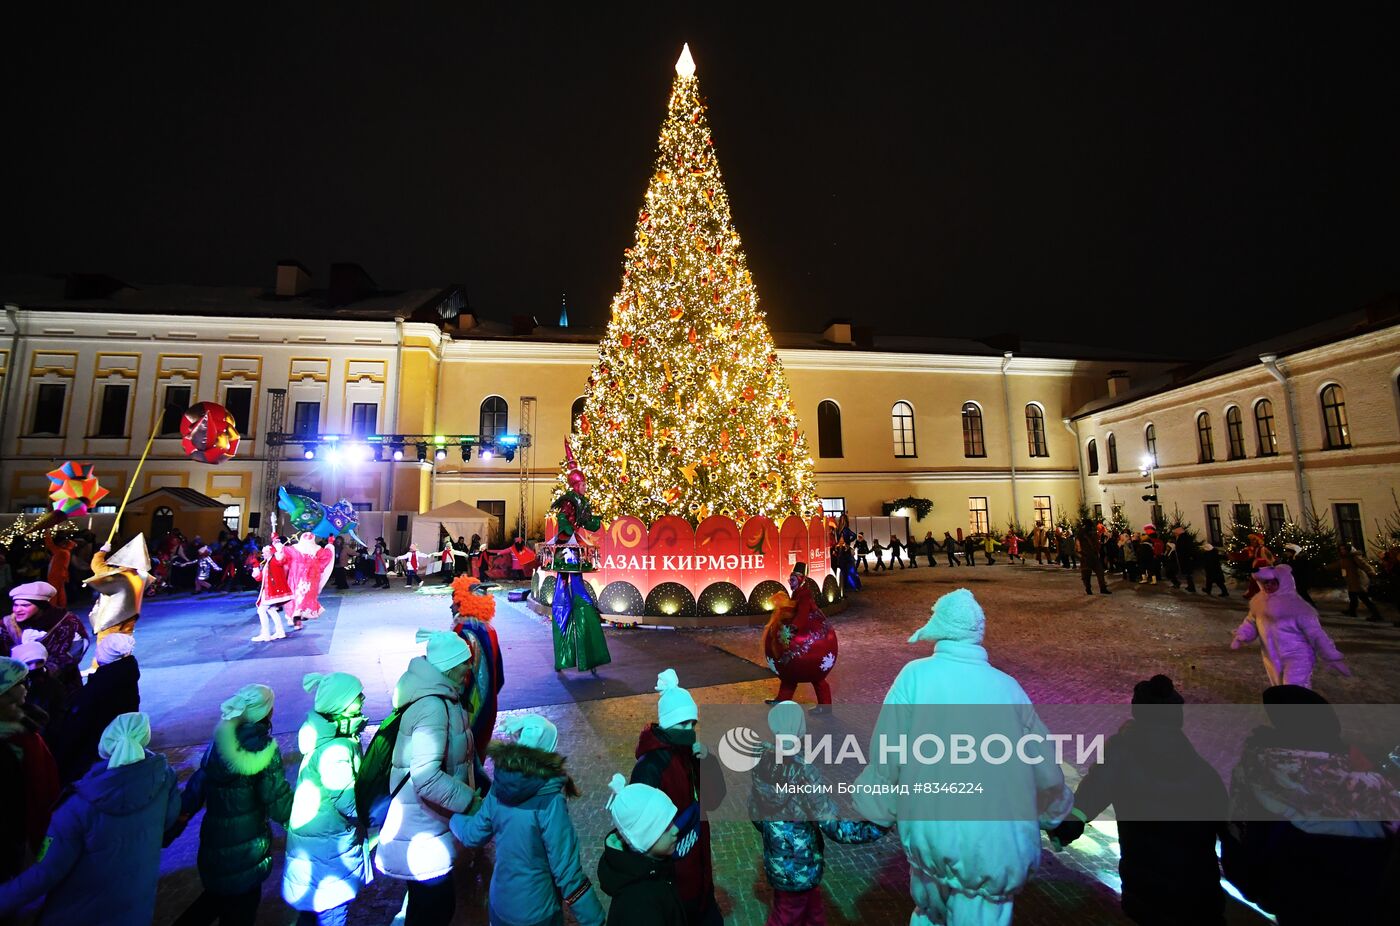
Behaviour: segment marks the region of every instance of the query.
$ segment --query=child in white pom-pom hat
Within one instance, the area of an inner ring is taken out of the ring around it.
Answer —
[[[707,924],[723,922],[714,895],[709,823],[702,819],[702,810],[713,810],[725,797],[723,773],[716,760],[696,738],[698,707],[689,692],[680,686],[676,672],[669,668],[658,674],[658,722],[642,730],[636,750],[637,761],[630,780],[662,790],[680,811],[680,840],[675,853],[677,889],[685,910],[688,924]]]
[[[553,723],[537,714],[504,718],[499,726],[508,739],[494,739],[488,752],[494,760],[495,780],[477,812],[452,816],[451,831],[465,846],[480,846],[495,841],[495,866],[490,891],[490,921],[508,926],[563,923],[563,906],[567,905],[580,926],[602,926],[605,920],[604,910],[582,868],[577,835],[569,815],[567,799],[580,794],[564,767],[565,758],[555,752],[559,734]]]
[[[673,857],[680,834],[676,822],[676,805],[660,790],[645,784],[628,784],[621,774],[614,774],[609,785],[612,795],[607,804],[615,829],[607,836],[598,869],[599,887],[612,898],[606,926],[687,926],[686,914],[677,890],[677,864]]]
[[[820,886],[824,870],[824,836],[844,844],[868,843],[880,838],[888,829],[866,821],[839,819],[835,802],[820,770],[802,760],[807,721],[802,707],[793,701],[781,701],[769,711],[768,722],[775,741],[765,744],[753,771],[749,806],[750,818],[762,836],[764,871],[773,890],[773,903],[768,924],[825,924],[825,916]]]

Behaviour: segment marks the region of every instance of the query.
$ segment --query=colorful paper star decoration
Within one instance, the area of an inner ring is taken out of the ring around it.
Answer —
[[[51,483],[50,497],[54,511],[69,517],[83,516],[91,512],[108,491],[100,486],[94,472],[95,465],[68,461],[57,469],[46,474]]]

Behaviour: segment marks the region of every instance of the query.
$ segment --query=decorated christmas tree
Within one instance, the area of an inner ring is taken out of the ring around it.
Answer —
[[[733,517],[815,515],[819,510],[808,446],[732,218],[688,45],[679,58],[653,173],[637,221],[634,245],[624,250],[622,281],[588,386],[585,407],[571,441],[579,465],[588,478],[593,509],[605,519],[631,514],[649,522],[664,515],[679,515],[695,523],[714,513]]]

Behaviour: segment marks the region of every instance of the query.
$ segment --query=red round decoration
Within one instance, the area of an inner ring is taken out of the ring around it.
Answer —
[[[201,402],[192,406],[185,412],[180,424],[182,448],[189,458],[216,465],[235,456],[240,440],[233,417],[224,406],[211,402]]]
[[[778,597],[777,605],[764,633],[764,652],[770,668],[785,682],[796,684],[818,682],[825,678],[835,664],[839,650],[835,628],[816,605],[814,595],[804,583],[790,600],[786,595]]]

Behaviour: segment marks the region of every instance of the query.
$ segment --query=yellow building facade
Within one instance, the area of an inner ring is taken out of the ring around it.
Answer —
[[[142,306],[9,305],[0,347],[4,415],[0,427],[0,512],[47,507],[45,472],[68,458],[92,462],[115,504],[130,483],[148,435],[157,433],[132,497],[165,486],[187,487],[224,502],[230,529],[266,532],[269,455],[277,458],[276,481],[356,503],[368,528],[400,544],[402,517],[458,500],[498,513],[507,532],[543,533],[575,407],[597,355],[596,341],[566,328],[514,334],[422,320],[434,292],[409,293],[360,317],[260,314],[243,297],[211,289],[166,312]],[[930,516],[910,523],[910,534],[994,529],[1072,513],[1082,498],[1079,439],[1068,421],[1077,408],[1106,392],[1108,372],[1122,363],[1004,354],[977,344],[975,352],[888,349],[778,334],[779,353],[815,457],[819,493],[828,511],[877,516],[892,499],[921,496],[934,502]],[[357,459],[352,439],[369,435],[475,435],[489,431],[530,435],[517,460],[463,458],[450,442],[445,459],[418,463],[412,443],[401,462]],[[164,410],[213,401],[233,409],[243,438],[237,456],[217,466],[185,458],[176,419]],[[322,444],[315,460],[304,459],[303,437],[342,435],[344,457],[333,465]],[[268,446],[275,397],[268,390],[285,390],[281,432],[293,435],[283,446]],[[1160,366],[1138,364],[1132,370],[1143,374]]]

